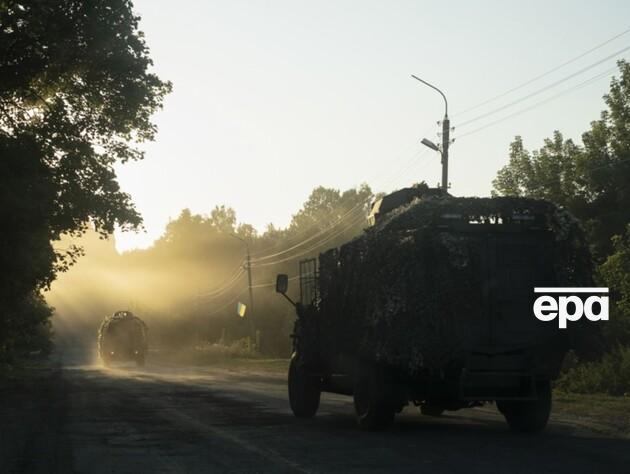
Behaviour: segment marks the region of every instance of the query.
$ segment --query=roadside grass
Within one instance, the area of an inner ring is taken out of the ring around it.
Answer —
[[[625,416],[630,422],[630,397],[626,396],[614,396],[602,394],[579,394],[569,393],[559,390],[554,390],[554,411],[558,411],[562,413],[569,413],[582,415],[591,417],[610,416]]]
[[[596,431],[625,437],[630,436],[630,396],[615,396],[603,394],[584,394],[570,393],[556,389],[554,393],[553,404],[553,413],[574,421],[578,421]]]

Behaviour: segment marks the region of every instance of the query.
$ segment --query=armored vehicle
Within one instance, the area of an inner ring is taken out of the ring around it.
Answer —
[[[566,287],[593,286],[590,254],[578,222],[567,212],[547,202],[521,198],[457,198],[435,190],[428,193],[410,187],[374,204],[370,218],[373,225],[352,241],[323,253],[316,259],[300,261],[300,299],[295,304],[297,311],[288,381],[290,406],[297,417],[312,417],[317,412],[321,391],[352,395],[359,427],[366,429],[383,429],[406,404],[415,403],[423,414],[438,416],[444,411],[495,403],[512,429],[527,432],[541,431],[546,425],[551,407],[551,381],[558,376],[565,353],[588,342],[592,323],[578,320],[565,329],[559,329],[557,322],[542,322],[532,314],[536,287]],[[287,297],[287,275],[278,275],[275,290]]]
[[[104,364],[108,367],[112,362],[135,361],[137,366],[144,366],[148,349],[147,336],[147,326],[142,320],[129,311],[119,311],[110,316],[106,317],[101,324],[98,333],[98,348],[99,354]]]

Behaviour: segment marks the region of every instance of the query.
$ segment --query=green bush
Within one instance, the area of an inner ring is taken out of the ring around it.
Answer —
[[[630,393],[630,346],[619,346],[614,350],[605,354],[599,361],[583,363],[571,368],[558,379],[555,386],[562,391],[575,393],[586,394],[598,393],[621,396]]]

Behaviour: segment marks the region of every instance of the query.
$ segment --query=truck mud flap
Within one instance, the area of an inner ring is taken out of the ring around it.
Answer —
[[[479,401],[510,400],[535,400],[537,397],[535,384],[535,380],[532,374],[520,372],[505,372],[473,371],[463,370],[461,374],[459,396],[460,400]]]

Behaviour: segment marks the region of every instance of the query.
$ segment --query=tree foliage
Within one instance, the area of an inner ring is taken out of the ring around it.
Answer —
[[[521,197],[529,197],[548,200],[562,206],[573,207],[576,200],[580,199],[580,188],[576,180],[578,172],[577,165],[582,150],[569,139],[565,140],[561,133],[556,131],[551,139],[544,139],[544,145],[541,149],[530,152],[525,148],[521,137],[517,136],[510,145],[508,165],[501,169],[493,183],[497,193],[501,195]]]
[[[612,251],[612,237],[623,233],[626,225],[630,220],[630,64],[625,61],[619,61],[619,76],[612,79],[609,93],[603,97],[607,108],[582,136],[582,146],[569,139],[565,140],[561,133],[556,131],[551,139],[546,139],[542,148],[532,152],[525,149],[522,138],[517,136],[510,146],[509,163],[498,172],[493,184],[495,193],[500,195],[542,198],[566,207],[581,220],[589,235],[596,257],[601,260]]]
[[[356,188],[350,188],[342,193],[337,189],[320,186],[314,189],[303,206],[292,218],[289,228],[290,232],[301,232],[309,229],[320,230],[330,226],[330,224],[348,216],[350,212],[354,218],[367,210],[367,200],[372,196],[372,192],[368,184],[363,184]]]
[[[603,283],[610,288],[610,297],[614,304],[610,322],[607,328],[609,339],[615,342],[630,345],[630,224],[629,224],[624,235],[613,237],[613,252],[604,262],[600,267],[600,273]]]
[[[0,168],[1,215],[4,231],[0,238],[1,289],[0,314],[4,321],[4,337],[27,295],[49,285],[57,272],[65,269],[81,253],[77,247],[64,248],[51,244],[63,234],[82,234],[90,224],[104,235],[112,232],[115,227],[136,228],[141,224],[141,218],[131,202],[131,197],[119,188],[114,168],[116,163],[142,158],[142,153],[133,143],[153,139],[157,128],[151,121],[151,114],[161,107],[164,95],[170,91],[171,84],[162,81],[150,71],[152,63],[142,34],[138,29],[139,18],[134,14],[129,0],[43,1],[28,2],[7,0],[0,3]]]

